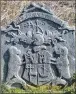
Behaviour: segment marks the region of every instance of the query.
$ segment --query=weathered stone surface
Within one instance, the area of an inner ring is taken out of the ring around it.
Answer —
[[[1,31],[1,41],[2,39],[1,48],[1,53],[2,61],[1,59],[2,71],[2,81],[11,86],[15,83],[19,83],[23,85],[30,84],[35,86],[38,85],[48,84],[52,83],[59,84],[67,84],[67,80],[69,80],[75,72],[75,34],[74,29],[72,29],[63,21],[59,19],[49,10],[42,6],[34,4],[30,4],[28,7],[24,8],[22,12],[14,23],[14,20],[9,26],[8,24],[7,28]]]

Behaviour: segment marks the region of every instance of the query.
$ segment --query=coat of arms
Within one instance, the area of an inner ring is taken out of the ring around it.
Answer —
[[[68,83],[67,80],[69,81],[75,71],[74,64],[75,64],[75,60],[74,47],[75,47],[74,42],[74,30],[70,29],[64,25],[66,23],[64,23],[60,20],[56,18],[52,12],[46,8],[39,5],[34,4],[30,4],[26,9],[25,7],[21,14],[16,21],[11,23],[5,30],[2,30],[2,40],[3,40],[1,45],[2,49],[2,61],[4,65],[2,70],[4,70],[2,76],[3,77],[2,80],[6,82],[6,84],[10,85],[11,86],[15,83],[19,83],[23,85],[29,84],[37,86],[40,85],[48,84],[52,83],[59,84],[64,84],[64,85]],[[70,38],[68,37],[69,35],[70,37]],[[5,71],[4,69],[5,67]]]

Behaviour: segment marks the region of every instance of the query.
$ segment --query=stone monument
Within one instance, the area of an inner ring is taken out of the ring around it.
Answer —
[[[70,28],[65,22],[61,20],[53,14],[54,13],[44,6],[37,4],[33,3],[26,7],[24,7],[24,8],[20,15],[18,16],[16,20],[10,23],[6,28],[1,30],[1,72],[1,81],[5,83],[11,87],[13,84],[18,83],[22,85],[26,85],[27,84],[35,86],[37,86],[49,84],[60,84],[65,85],[69,83],[69,81],[75,72],[75,33],[74,29]]]

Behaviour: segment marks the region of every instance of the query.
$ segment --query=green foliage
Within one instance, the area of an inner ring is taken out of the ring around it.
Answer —
[[[2,84],[1,87],[1,92],[0,90],[1,94],[8,93],[25,93],[25,91],[19,88],[8,88],[6,85]]]
[[[76,87],[76,83],[74,81],[71,86],[65,86],[63,89],[62,86],[58,86],[46,85],[36,87],[28,85],[24,87],[24,90],[19,88],[9,88],[3,84],[1,86],[1,94],[8,93],[13,93],[11,94],[17,93],[15,94],[19,93],[22,94],[20,93],[32,94],[30,93],[34,94],[38,94],[37,93],[42,94],[46,93],[44,94],[56,94],[54,93],[59,94],[75,94],[76,92],[75,91]],[[72,80],[76,79],[76,74],[74,74],[72,79],[74,79]]]
[[[36,87],[31,86],[27,87],[26,88],[25,90],[18,88],[8,88],[7,86],[3,85],[1,85],[1,94],[6,93],[21,93],[19,94],[24,93],[28,94],[27,93],[29,94],[32,93],[34,94],[39,93],[43,94],[43,93],[47,94],[45,93],[56,94],[54,93],[63,94],[61,93],[68,94],[75,94],[75,82],[73,85],[64,87],[65,88],[61,89],[61,86],[48,86],[50,85]]]
[[[75,72],[72,78],[74,80],[76,80],[76,74]]]

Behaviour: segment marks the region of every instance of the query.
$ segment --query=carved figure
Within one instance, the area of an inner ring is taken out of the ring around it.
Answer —
[[[8,76],[7,74],[6,84],[10,85],[10,86],[14,83],[21,83],[22,85],[26,85],[26,83],[19,75],[20,65],[22,64],[21,59],[19,55],[21,54],[21,51],[16,48],[17,47],[11,46],[9,49],[10,55],[10,59],[8,63]]]
[[[61,44],[58,43],[59,40],[60,42],[65,42],[65,40],[59,37],[59,38],[56,37],[55,39],[52,40],[53,44],[54,44],[54,51],[56,56],[53,56],[57,58],[56,66],[60,74],[60,78],[59,79],[61,79],[60,81],[60,83],[62,83],[67,80],[66,79],[70,79],[71,78],[71,75],[70,75],[70,69],[69,69],[68,50],[67,47],[61,45]],[[55,81],[59,83],[59,81]],[[64,79],[62,79],[63,77]],[[61,80],[64,80],[64,81]],[[67,83],[67,82],[66,83]]]
[[[62,75],[60,76],[65,78],[66,77],[66,79],[70,79],[71,78],[69,66],[68,54],[68,50],[67,47],[61,46],[57,46],[56,48],[55,46],[55,50],[57,54],[60,54],[60,57],[57,58],[57,64],[58,62],[57,66],[61,74]],[[64,74],[65,69],[66,71]],[[65,76],[65,75],[66,75],[67,76]]]

